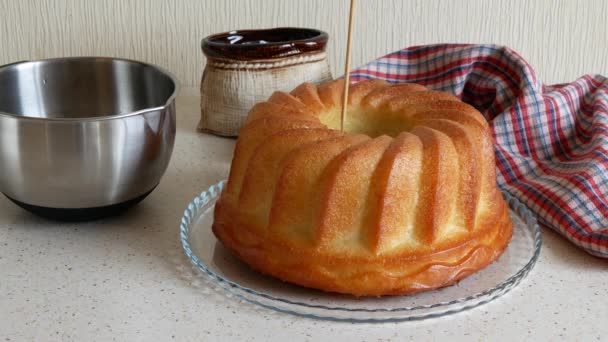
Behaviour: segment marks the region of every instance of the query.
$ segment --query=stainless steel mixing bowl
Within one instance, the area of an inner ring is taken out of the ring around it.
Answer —
[[[58,219],[71,220],[93,219],[113,214],[140,201],[156,187],[168,165],[173,148],[176,130],[174,102],[178,86],[176,81],[171,75],[157,67],[139,62],[121,59],[89,57],[75,57],[22,62],[0,66],[0,191],[20,206],[41,215]]]

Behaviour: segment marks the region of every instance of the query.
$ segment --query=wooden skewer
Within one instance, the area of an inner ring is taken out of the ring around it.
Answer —
[[[347,40],[346,59],[345,63],[344,80],[343,101],[341,115],[340,128],[343,133],[344,131],[344,125],[346,118],[346,112],[348,100],[348,95],[350,75],[349,76],[350,71],[351,51],[352,34],[353,22],[355,10],[355,0],[350,0],[350,7],[349,20]]]

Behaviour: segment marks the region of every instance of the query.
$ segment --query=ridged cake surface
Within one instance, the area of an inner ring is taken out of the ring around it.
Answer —
[[[416,84],[391,85],[382,81],[365,81],[350,85],[344,133],[339,130],[343,81],[337,80],[318,86],[302,84],[290,93],[276,92],[268,100],[253,107],[237,141],[227,186],[216,205],[213,230],[218,239],[237,256],[256,270],[289,282],[312,288],[361,296],[411,293],[447,286],[488,265],[500,256],[510,240],[512,229],[507,206],[496,186],[493,146],[488,124],[479,112],[450,94],[431,90]]]

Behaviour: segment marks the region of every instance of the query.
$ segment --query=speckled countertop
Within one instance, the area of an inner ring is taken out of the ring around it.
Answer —
[[[411,322],[374,324],[357,324],[321,321],[277,313],[229,298],[207,284],[193,269],[183,254],[178,237],[179,220],[187,203],[202,190],[226,177],[234,144],[233,140],[194,132],[199,117],[196,89],[184,89],[178,100],[178,134],[171,164],[158,188],[141,204],[119,217],[88,223],[56,223],[33,216],[0,197],[0,341],[238,341],[243,340],[308,341],[444,340],[448,339],[505,341],[534,340],[570,340],[587,341],[608,339],[608,262],[590,256],[572,246],[553,232],[545,230],[543,250],[536,266],[520,286],[498,299],[481,307],[447,317]]]

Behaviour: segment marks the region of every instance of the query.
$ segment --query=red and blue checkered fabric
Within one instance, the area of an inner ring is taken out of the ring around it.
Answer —
[[[557,231],[575,244],[593,255],[608,258],[608,78],[598,75],[586,75],[569,84],[546,86],[538,79],[533,69],[520,55],[506,47],[491,45],[447,45],[443,44],[412,47],[386,55],[352,72],[352,81],[367,79],[381,79],[394,83],[419,83],[433,89],[450,92],[480,110],[491,124],[495,146],[498,185],[519,199],[537,214],[540,223]]]

